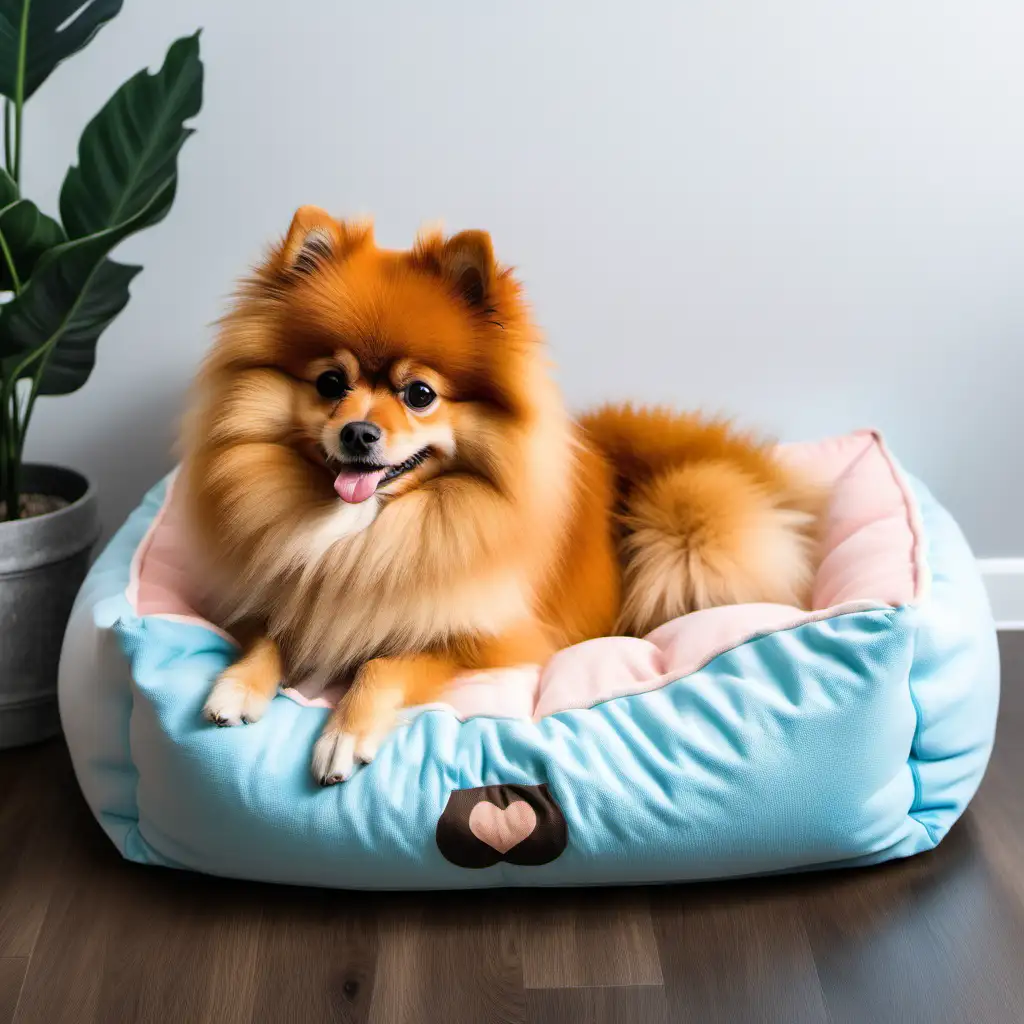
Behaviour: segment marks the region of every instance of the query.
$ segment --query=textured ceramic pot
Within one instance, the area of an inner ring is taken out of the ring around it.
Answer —
[[[0,522],[0,749],[30,743],[55,735],[60,729],[56,697],[57,669],[63,636],[74,599],[88,569],[90,551],[100,533],[95,493],[83,475],[65,468],[31,464],[23,466],[22,491],[64,498],[69,505],[54,512],[12,522]]]

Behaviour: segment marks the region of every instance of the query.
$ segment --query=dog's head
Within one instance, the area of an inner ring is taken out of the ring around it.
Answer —
[[[245,418],[245,437],[287,444],[319,467],[342,501],[358,504],[373,496],[396,496],[447,470],[485,472],[499,459],[502,430],[528,415],[537,345],[514,277],[496,264],[488,234],[470,230],[445,239],[439,232],[424,234],[408,252],[378,249],[369,224],[336,221],[317,207],[299,209],[286,237],[245,288],[215,358],[218,368],[234,375],[232,415]]]

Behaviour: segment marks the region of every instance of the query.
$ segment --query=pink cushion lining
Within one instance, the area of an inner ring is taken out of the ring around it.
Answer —
[[[561,650],[543,668],[528,666],[469,674],[456,681],[439,704],[463,719],[480,715],[534,719],[568,709],[589,707],[612,698],[652,690],[696,671],[712,658],[756,636],[855,611],[908,604],[921,599],[929,584],[916,503],[878,433],[864,431],[823,441],[782,446],[783,456],[813,473],[832,488],[824,555],[813,589],[813,611],[772,604],[747,604],[699,611],[664,624],[644,638],[604,637]],[[201,625],[225,636],[196,612],[198,602],[190,595],[188,550],[172,479],[164,503],[133,558],[127,596],[136,613]],[[334,688],[323,691],[315,683],[299,683],[280,692],[301,705],[331,707],[338,693]]]

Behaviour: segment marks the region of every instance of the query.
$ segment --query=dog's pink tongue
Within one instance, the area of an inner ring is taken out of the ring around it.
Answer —
[[[386,470],[381,469],[368,472],[343,470],[337,477],[333,487],[340,498],[349,503],[361,503],[374,493],[380,480],[385,474]]]

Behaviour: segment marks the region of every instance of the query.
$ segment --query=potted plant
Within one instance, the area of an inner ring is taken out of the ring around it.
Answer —
[[[0,91],[4,100],[4,164],[0,171],[0,288],[5,300],[0,310],[0,748],[40,739],[57,731],[56,672],[63,631],[99,529],[94,492],[86,479],[73,469],[23,463],[26,434],[38,397],[68,394],[83,386],[93,368],[98,337],[129,301],[129,284],[141,268],[112,261],[108,255],[124,238],[161,220],[172,206],[176,188],[178,152],[192,131],[184,123],[201,109],[203,72],[198,34],[175,41],[158,73],[139,72],[118,89],[81,135],[77,164],[68,170],[59,197],[59,220],[44,214],[23,192],[24,105],[61,62],[84,47],[121,8],[121,0],[0,0]]]

